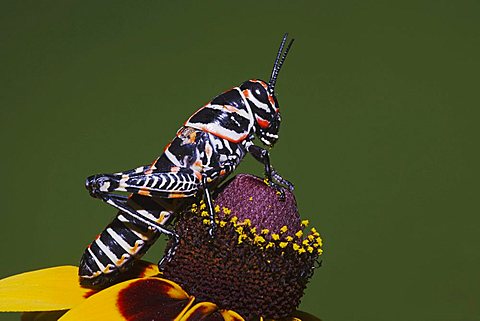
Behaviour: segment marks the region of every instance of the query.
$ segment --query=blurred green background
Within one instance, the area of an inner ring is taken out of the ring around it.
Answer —
[[[479,145],[480,2],[476,1],[200,1],[1,1],[0,6],[0,86],[1,178],[0,277],[43,267],[77,263],[86,245],[111,219],[116,211],[89,196],[84,187],[84,178],[95,173],[128,169],[153,161],[188,116],[215,95],[250,78],[268,78],[281,36],[286,30],[297,39],[278,81],[277,91],[283,118],[280,141],[272,152],[273,163],[282,174],[294,182],[301,214],[321,231],[326,243],[322,267],[316,271],[300,307],[326,321],[380,320],[480,320],[480,275],[478,179]],[[262,167],[249,156],[237,171],[262,174]],[[160,241],[146,256],[156,262],[163,250]],[[18,314],[1,314],[0,320],[18,320]]]

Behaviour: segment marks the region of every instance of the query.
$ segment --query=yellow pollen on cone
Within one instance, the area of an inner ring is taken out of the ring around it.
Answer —
[[[231,214],[231,210],[225,207],[223,207],[223,210],[224,214],[228,215]]]

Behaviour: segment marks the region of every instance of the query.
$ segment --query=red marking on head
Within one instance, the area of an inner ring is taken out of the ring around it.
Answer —
[[[256,120],[260,127],[264,128],[264,129],[269,127],[270,126],[270,122],[256,115]]]

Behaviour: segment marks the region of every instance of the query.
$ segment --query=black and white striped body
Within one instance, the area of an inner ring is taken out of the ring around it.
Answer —
[[[80,264],[81,278],[89,280],[88,285],[102,285],[108,283],[121,272],[127,270],[134,260],[143,256],[152,244],[156,241],[160,234],[158,231],[135,224],[120,211],[114,219],[96,239],[88,246],[83,255]],[[172,211],[166,209],[172,206],[158,201],[160,200],[141,196],[133,193],[127,202],[132,208],[136,208],[141,213],[152,218],[160,224],[167,224],[172,216]]]
[[[280,61],[280,55],[286,40],[284,36],[269,84],[260,80],[250,80],[219,95],[191,116],[177,133],[175,138],[166,147],[162,155],[149,165],[118,173],[93,175],[87,179],[86,186],[92,196],[100,199],[121,211],[114,220],[85,251],[78,272],[83,283],[94,285],[108,283],[124,270],[136,259],[140,258],[161,233],[176,238],[176,234],[164,226],[170,222],[170,217],[192,202],[203,193],[208,202],[213,235],[214,216],[208,191],[216,186],[235,170],[246,154],[249,153],[265,165],[266,176],[270,181],[271,186],[281,190],[274,180],[291,188],[291,184],[276,173],[270,165],[267,151],[255,145],[253,141],[256,136],[266,145],[273,146],[277,139],[280,122],[278,103],[273,92],[276,77],[291,44],[291,42]],[[114,192],[126,192],[131,193],[128,199],[118,195]],[[170,251],[166,256],[175,254]]]
[[[186,126],[177,131],[177,135],[167,147],[162,155],[149,166],[143,166],[126,172],[104,175],[104,179],[109,178],[99,189],[105,191],[109,190],[133,192],[127,202],[140,215],[148,217],[162,225],[167,224],[174,211],[165,204],[170,199],[195,197],[200,187],[202,175],[207,175],[210,184],[217,184],[232,172],[247,153],[248,140],[241,140],[237,143],[202,130]],[[121,272],[127,269],[135,259],[139,259],[157,239],[160,233],[154,230],[134,223],[120,211],[112,222],[92,243],[85,251],[80,264],[80,277],[92,285],[107,283]],[[203,113],[210,113],[208,105],[192,118],[204,118]],[[184,205],[190,202],[186,201]]]

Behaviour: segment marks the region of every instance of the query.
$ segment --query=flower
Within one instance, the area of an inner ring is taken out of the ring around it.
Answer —
[[[319,320],[312,316],[295,310],[299,303],[308,280],[312,276],[317,258],[322,252],[322,241],[318,232],[313,227],[309,232],[304,230],[309,222],[300,220],[293,194],[287,191],[284,201],[279,200],[278,195],[260,179],[249,175],[239,175],[227,184],[214,196],[217,227],[213,238],[209,233],[210,222],[205,203],[195,204],[187,211],[178,216],[175,228],[180,237],[180,242],[171,261],[165,264],[164,271],[160,272],[155,264],[139,261],[115,284],[102,290],[86,288],[78,284],[78,267],[64,266],[25,273],[0,280],[0,311],[52,311],[48,312],[31,312],[23,315],[22,320],[35,321],[59,320],[64,321],[93,320],[127,320],[132,321],[155,320],[224,320],[228,321],[274,319]]]
[[[285,200],[280,200],[275,190],[266,185],[262,179],[249,175],[238,175],[223,187],[215,198],[215,209],[218,227],[213,238],[209,237],[210,220],[205,218],[209,216],[203,203],[179,217],[175,229],[180,237],[180,244],[176,249],[174,258],[165,264],[164,276],[182,285],[185,290],[201,300],[214,302],[222,307],[234,310],[248,320],[254,320],[260,317],[278,319],[291,315],[299,304],[306,285],[313,273],[317,258],[322,252],[321,238],[316,230],[303,231],[307,224],[301,221],[293,194],[285,190]]]
[[[93,290],[81,286],[78,281],[78,268],[73,266],[63,266],[24,273],[0,280],[0,311],[53,311],[49,313],[34,312],[26,315],[21,319],[28,320],[56,320],[59,316],[61,321],[84,320],[174,320],[185,321],[199,315],[206,319],[218,320],[219,315],[228,321],[243,320],[235,311],[220,310],[215,304],[208,302],[197,302],[194,297],[188,294],[176,283],[159,277],[160,273],[156,265],[139,260],[129,274],[135,278],[119,283],[100,291]],[[60,310],[72,309],[65,313]]]

